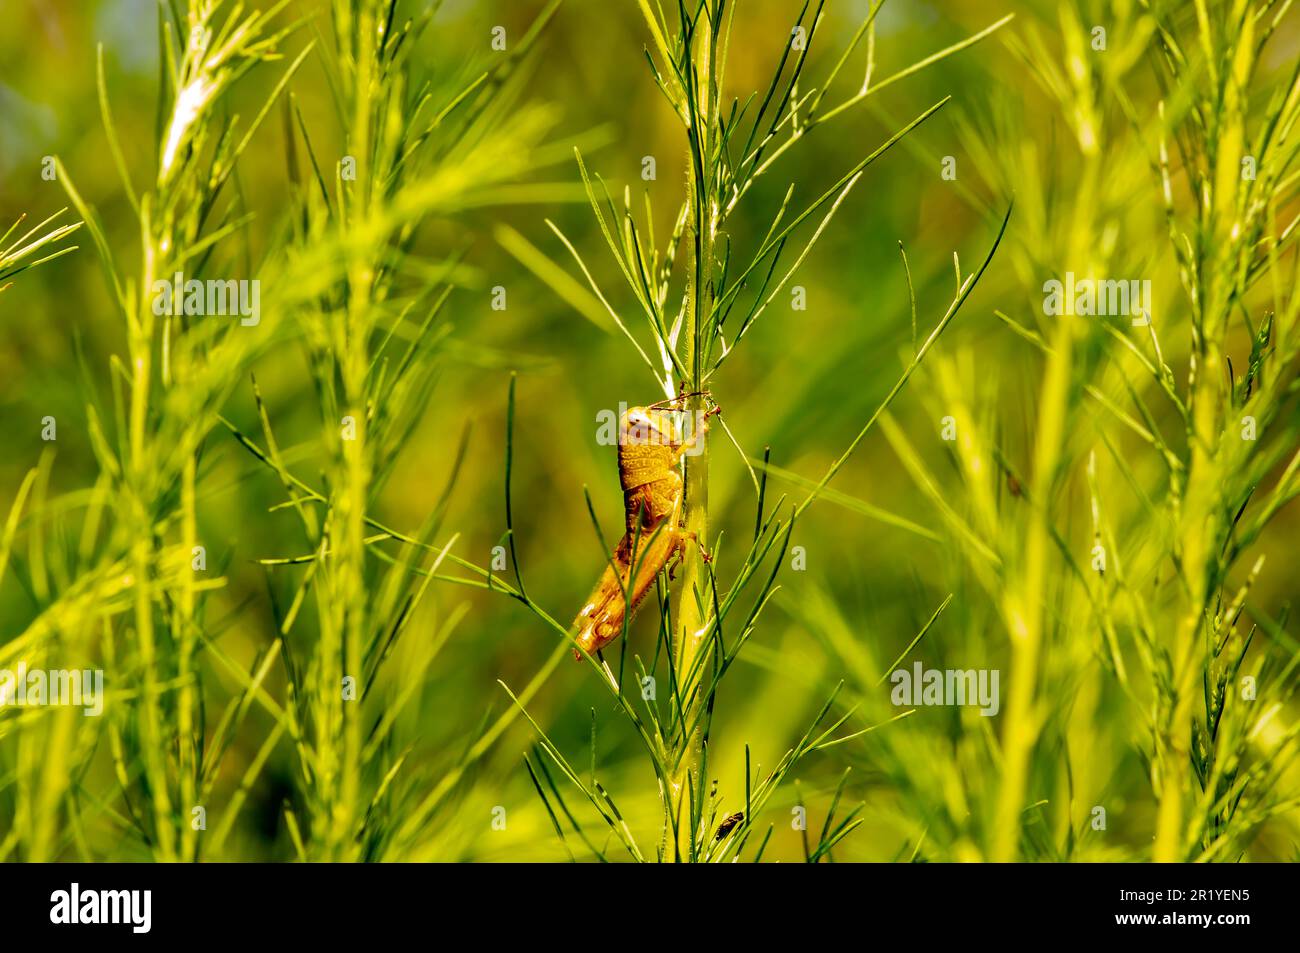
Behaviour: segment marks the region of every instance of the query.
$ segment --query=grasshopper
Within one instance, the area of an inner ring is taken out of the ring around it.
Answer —
[[[704,412],[697,432],[684,437],[680,426],[681,402],[697,394],[684,394],[646,407],[632,407],[620,418],[618,440],[618,466],[624,496],[626,529],[600,579],[574,623],[578,630],[576,641],[590,656],[621,635],[625,619],[630,619],[658,576],[690,541],[701,543],[682,526],[683,479],[680,471],[681,457],[706,436],[708,418],[720,411],[716,406]],[[575,651],[575,657],[581,659],[582,651]],[[704,560],[710,559],[701,546]]]

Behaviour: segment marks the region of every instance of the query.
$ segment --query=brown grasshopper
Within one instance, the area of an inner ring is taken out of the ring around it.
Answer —
[[[625,618],[633,615],[658,575],[682,550],[687,541],[700,542],[682,526],[683,479],[679,469],[681,459],[707,432],[707,419],[720,411],[715,406],[702,416],[697,432],[683,438],[678,417],[686,411],[674,405],[698,394],[687,394],[646,407],[632,407],[620,418],[618,440],[618,466],[624,496],[626,530],[596,586],[575,621],[577,642],[589,656],[621,635]],[[581,659],[582,653],[575,650],[575,657]]]

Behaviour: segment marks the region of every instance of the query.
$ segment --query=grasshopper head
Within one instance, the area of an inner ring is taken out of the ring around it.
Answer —
[[[631,446],[676,447],[683,445],[690,435],[684,432],[684,422],[689,419],[689,415],[678,410],[650,407],[632,407],[624,414],[620,422],[619,447]]]
[[[683,443],[681,422],[675,419],[686,415],[654,408],[634,407],[625,412],[620,422],[618,457],[621,483],[625,492],[644,485],[669,478],[674,468],[675,449]]]

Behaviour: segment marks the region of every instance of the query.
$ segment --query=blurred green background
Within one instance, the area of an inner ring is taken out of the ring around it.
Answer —
[[[732,235],[761,234],[791,181],[798,203],[812,200],[911,117],[948,95],[950,103],[871,167],[792,281],[806,290],[806,311],[779,299],[716,378],[713,394],[744,451],[814,480],[826,471],[885,395],[911,356],[910,296],[898,244],[905,245],[924,336],[954,295],[954,251],[965,276],[980,262],[1013,193],[1018,207],[998,256],[933,357],[893,407],[895,418],[958,508],[960,476],[938,424],[959,399],[1026,469],[1041,373],[1041,356],[993,314],[995,307],[1031,327],[1042,321],[1040,285],[1080,247],[1104,250],[1114,273],[1150,276],[1166,301],[1177,293],[1154,176],[1131,129],[1113,125],[1112,190],[1099,194],[1095,220],[1081,227],[1067,212],[1078,171],[1077,129],[1011,47],[1019,42],[1066,62],[1056,1],[931,2],[888,2],[876,20],[877,71],[886,76],[1015,13],[1015,20],[987,39],[897,83],[836,119],[782,158],[730,225]],[[463,426],[472,434],[447,521],[458,555],[486,566],[503,532],[505,404],[510,371],[518,371],[513,497],[519,561],[532,596],[563,622],[575,614],[604,564],[582,493],[587,487],[607,535],[622,515],[614,451],[595,442],[599,411],[659,399],[655,382],[623,338],[581,317],[495,242],[504,222],[581,278],[544,220],[552,219],[581,251],[616,309],[632,312],[589,206],[575,202],[467,212],[421,236],[431,256],[467,245],[467,277],[446,308],[453,337],[434,396],[383,495],[379,519],[400,529],[418,527],[447,481]],[[935,511],[882,433],[870,433],[832,486],[928,529],[930,538],[823,500],[794,529],[807,568],[784,567],[777,598],[718,698],[709,769],[734,805],[742,799],[746,744],[756,765],[774,766],[841,679],[849,683],[839,711],[863,703],[847,732],[894,715],[881,677],[949,594],[955,596],[916,655],[930,667],[998,668],[1007,679],[1007,633]],[[115,174],[96,107],[95,45],[104,44],[106,76],[128,166],[149,179],[158,65],[154,4],[148,0],[5,0],[0,38],[0,219],[41,218],[68,204],[61,185],[41,179],[41,157],[57,154],[99,216],[126,272],[137,268],[138,233]],[[841,772],[852,767],[845,800],[864,803],[864,825],[835,850],[835,860],[975,859],[981,856],[980,792],[998,779],[997,763],[977,751],[999,722],[962,709],[922,708],[905,721],[807,758],[772,807],[769,859],[802,859],[804,835],[791,827],[791,806],[806,805],[814,837]],[[0,457],[0,510],[43,450],[39,421],[50,414],[60,422],[50,496],[91,486],[98,472],[87,439],[78,348],[93,387],[109,392],[108,355],[124,353],[124,331],[105,304],[105,282],[83,230],[76,253],[26,274],[0,297],[0,412],[9,449]],[[667,235],[686,178],[683,130],[650,80],[645,25],[634,3],[567,0],[543,36],[526,95],[559,111],[553,141],[583,142],[584,161],[618,193],[649,188]],[[1110,685],[1094,664],[1097,636],[1081,613],[1061,623],[1074,648],[1045,663],[1079,670],[1060,711],[1073,752],[1040,750],[1027,802],[1045,800],[1043,829],[1085,831],[1092,804],[1106,804],[1111,821],[1074,858],[1140,857],[1149,844],[1153,799],[1142,761],[1141,705]],[[480,590],[438,584],[406,642],[428,639],[453,612],[467,611],[421,688],[413,763],[430,784],[509,701],[498,680],[518,691],[553,652],[556,640],[520,605]],[[228,583],[210,597],[207,615],[227,653],[247,666],[275,636],[262,557],[296,555],[297,536],[276,477],[219,430],[206,453],[199,533]],[[464,777],[410,859],[564,860],[521,759],[535,733],[519,718]],[[633,735],[585,664],[562,662],[528,707],[574,764],[587,766],[593,721],[600,781],[651,844],[660,819],[654,779]],[[523,0],[448,0],[420,48],[433,70],[458,76],[487,55],[493,25],[520,36],[543,5]],[[313,480],[319,413],[301,351],[288,342],[260,361],[255,375],[288,460]],[[221,859],[287,859],[291,854],[280,808],[298,783],[290,746],[276,748]],[[748,0],[736,22],[728,84],[738,94],[764,88],[801,4]],[[712,527],[725,533],[719,574],[727,576],[727,549],[753,533],[755,490],[737,451],[717,439],[712,461]],[[239,187],[259,217],[249,233],[256,252],[287,185],[279,110],[239,165]],[[1296,594],[1294,505],[1256,548],[1272,565],[1251,596],[1273,611]],[[832,0],[825,10],[811,75],[823,75],[869,9],[868,0]],[[311,57],[291,84],[323,153],[337,152],[323,73]],[[0,642],[18,635],[33,617],[19,537],[15,569],[0,587]],[[1300,818],[1294,808],[1259,834],[1259,860],[1291,856]],[[256,709],[242,728],[228,771],[231,787],[265,738],[265,717]],[[141,857],[141,846],[106,819],[89,834],[101,857]],[[246,432],[258,432],[251,387],[240,388],[226,415]],[[233,100],[255,110],[277,74],[267,70],[238,87]],[[237,688],[218,666],[203,667],[210,712]],[[650,609],[632,626],[632,647],[649,652],[656,622]],[[1090,538],[1086,495],[1063,535]],[[767,503],[806,491],[771,476]],[[580,182],[573,162],[544,170],[548,181]],[[1058,783],[1069,756],[1075,799],[1063,802]],[[88,775],[112,794],[107,760]],[[656,159],[656,180],[641,181],[643,157]],[[506,288],[506,310],[492,310],[492,287]],[[289,8],[319,18],[321,5],[302,2]],[[496,805],[507,809],[505,830],[491,826]],[[944,156],[955,158],[956,180],[941,176]],[[274,671],[266,686],[280,698],[284,676]],[[1282,45],[1296,55],[1295,21]],[[1135,67],[1138,94],[1152,83]]]

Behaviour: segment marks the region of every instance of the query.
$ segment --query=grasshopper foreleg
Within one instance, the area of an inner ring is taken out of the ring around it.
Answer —
[[[681,445],[674,447],[671,463],[675,467],[684,455],[691,453],[708,431],[707,421],[709,417],[720,414],[722,408],[715,406],[703,413],[700,423],[700,427],[685,441]]]
[[[711,555],[700,541],[697,534],[694,531],[684,530],[678,530],[679,541],[679,551],[684,548],[681,544],[688,541],[694,544],[699,550],[701,557],[706,564],[711,564],[713,559]]]

